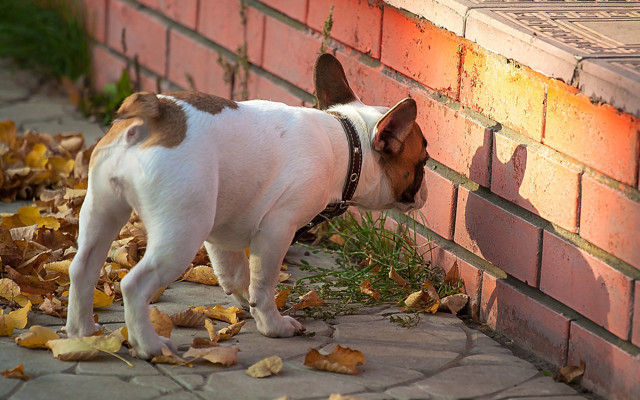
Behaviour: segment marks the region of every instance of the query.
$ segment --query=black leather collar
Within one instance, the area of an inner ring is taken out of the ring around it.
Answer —
[[[310,222],[298,230],[293,238],[292,245],[298,240],[308,231],[315,226],[338,216],[344,213],[347,209],[358,185],[362,166],[362,148],[359,136],[352,122],[347,118],[341,114],[336,112],[328,112],[340,121],[342,125],[346,135],[349,147],[349,164],[346,178],[342,193],[342,201],[330,204]]]

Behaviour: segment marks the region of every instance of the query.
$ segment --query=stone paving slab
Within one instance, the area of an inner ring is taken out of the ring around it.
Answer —
[[[24,364],[26,373],[32,379],[24,381],[0,377],[0,400],[32,400],[57,398],[124,399],[273,399],[287,394],[292,399],[325,399],[332,393],[350,394],[360,399],[443,399],[476,398],[483,394],[485,399],[533,398],[583,400],[571,387],[555,382],[538,371],[528,362],[515,357],[509,350],[480,332],[472,330],[450,314],[422,316],[417,326],[407,329],[390,322],[389,317],[400,312],[396,307],[361,308],[356,315],[340,316],[328,321],[317,321],[299,317],[307,329],[307,335],[284,339],[266,338],[258,333],[254,321],[249,318],[241,333],[222,345],[239,347],[238,364],[228,368],[197,361],[192,368],[153,364],[131,357],[124,347],[118,354],[132,363],[132,367],[109,355],[101,355],[93,361],[67,362],[54,359],[50,351],[20,348],[11,337],[0,337],[0,371]],[[59,123],[62,131],[78,115],[60,97],[51,99],[33,93],[33,82],[13,85],[2,79],[7,74],[6,65],[0,64],[0,119],[10,114],[24,119],[14,121],[19,125],[34,121]],[[171,284],[154,306],[166,312],[182,311],[191,305],[235,305],[219,288],[185,282]],[[328,353],[337,343],[362,351],[367,360],[356,377],[313,370],[303,365],[304,356],[311,347]],[[293,279],[306,274],[296,266],[302,258],[311,264],[331,267],[336,261],[330,256],[313,253],[301,247],[293,247],[286,259]],[[284,358],[284,367],[279,376],[262,379],[249,378],[245,371],[253,363],[273,354]],[[119,301],[111,306],[97,311],[100,321],[108,331],[124,325],[123,307]],[[186,350],[195,336],[206,337],[204,329],[174,328],[172,338],[182,352]],[[41,324],[57,329],[63,326],[64,320],[30,311],[28,325]],[[8,75],[22,83],[26,78],[18,70]],[[14,212],[19,205],[13,204],[8,207],[0,207],[0,212]],[[27,330],[16,330],[16,335]]]

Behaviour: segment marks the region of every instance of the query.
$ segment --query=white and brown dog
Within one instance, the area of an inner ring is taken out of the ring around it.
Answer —
[[[338,112],[354,126],[362,145],[361,180],[351,200],[352,204],[370,210],[395,208],[405,211],[422,206],[426,199],[426,187],[423,181],[425,163],[428,158],[425,139],[416,121],[416,103],[407,97],[392,108],[367,106],[361,102],[348,85],[342,66],[335,57],[325,53],[317,59],[314,75],[319,110],[260,100],[236,102],[197,92],[183,92],[162,94],[136,93],[124,100],[108,132],[98,143],[91,157],[88,190],[81,212],[77,254],[70,267],[71,282],[66,330],[70,337],[91,335],[97,329],[92,317],[93,289],[111,243],[134,209],[139,214],[148,232],[148,244],[144,257],[121,282],[129,341],[140,357],[149,358],[160,353],[163,344],[174,348],[169,339],[160,337],[155,333],[148,316],[149,300],[159,287],[170,284],[181,275],[204,242],[217,276],[224,291],[247,303],[261,333],[271,337],[288,337],[303,331],[303,326],[292,317],[280,315],[275,305],[274,294],[281,263],[296,231],[310,221],[330,203],[341,201],[350,159],[348,141],[340,121],[326,111]],[[249,247],[251,255],[248,260],[244,250]]]

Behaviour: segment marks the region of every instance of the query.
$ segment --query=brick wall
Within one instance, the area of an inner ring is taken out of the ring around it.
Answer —
[[[246,96],[309,106],[312,102],[312,67],[323,40],[322,29],[332,3],[334,23],[328,47],[342,61],[351,84],[365,103],[391,105],[410,94],[419,104],[419,122],[429,142],[431,159],[425,175],[430,189],[427,205],[421,210],[426,225],[421,233],[437,245],[431,257],[446,270],[457,260],[473,303],[471,309],[480,319],[558,366],[586,361],[585,385],[613,399],[633,399],[640,391],[640,201],[639,180],[640,119],[584,97],[575,88],[542,75],[427,22],[375,0],[244,0],[205,1],[201,0],[85,0],[96,43],[93,54],[96,87],[117,80],[123,67],[134,73],[134,57],[140,65],[137,80],[142,90],[195,89],[238,99]],[[247,69],[242,67],[241,59],[249,60]],[[238,64],[236,74],[228,73]]]

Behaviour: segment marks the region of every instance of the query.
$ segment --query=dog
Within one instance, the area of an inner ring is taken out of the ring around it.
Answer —
[[[147,313],[150,298],[157,290],[179,278],[204,242],[222,290],[248,307],[260,333],[270,337],[290,337],[303,331],[302,324],[290,316],[281,316],[275,304],[274,295],[281,263],[298,229],[308,223],[330,203],[341,202],[351,158],[348,139],[338,114],[354,128],[362,147],[352,151],[361,155],[358,185],[348,203],[367,210],[397,209],[404,211],[421,208],[426,201],[425,166],[428,156],[425,139],[416,121],[417,109],[415,101],[408,97],[391,108],[364,105],[350,87],[341,63],[331,54],[323,54],[317,60],[314,69],[315,92],[318,108],[293,107],[281,103],[259,100],[237,102],[197,92],[177,92],[158,95],[144,92],[133,94],[123,101],[107,133],[97,144],[90,159],[87,194],[79,215],[78,251],[70,267],[70,288],[66,331],[69,337],[89,336],[99,329],[92,316],[93,291],[111,243],[135,209],[148,231],[146,254],[121,281],[128,340],[139,357],[148,359],[160,353],[163,346],[176,350],[170,340],[156,335]],[[244,253],[250,247],[250,258]]]

